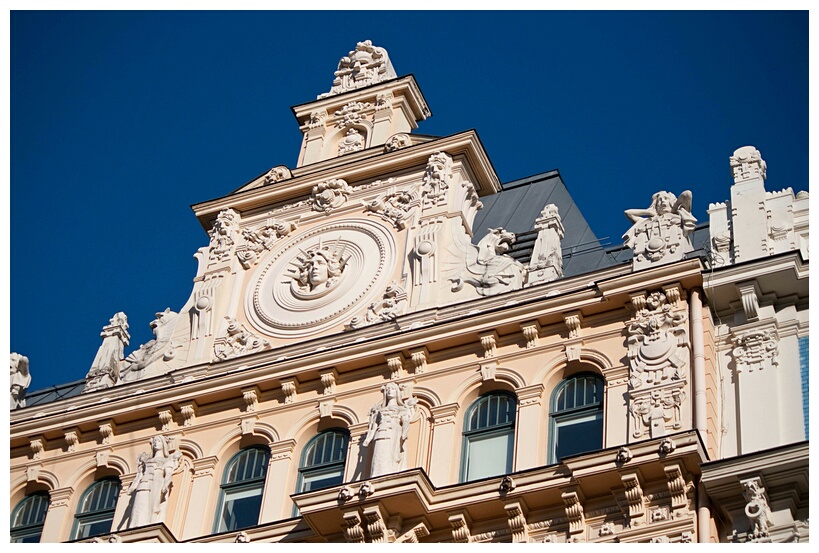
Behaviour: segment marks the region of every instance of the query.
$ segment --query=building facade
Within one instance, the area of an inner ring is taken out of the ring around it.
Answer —
[[[625,213],[631,222],[622,247],[604,249],[574,203],[557,170],[501,185],[475,131],[435,138],[413,132],[431,113],[413,76],[398,77],[385,50],[365,41],[340,60],[330,91],[293,109],[304,138],[296,167],[277,166],[224,197],[192,206],[210,239],[196,254],[199,265],[190,297],[178,311],[164,309],[151,324],[156,339],[130,352],[127,316],[118,312],[102,330],[100,348],[85,380],[26,396],[28,359],[12,353],[11,478],[11,541],[246,542],[660,542],[808,541],[808,194],[765,191],[766,164],[755,147],[740,147],[728,161],[733,177],[727,201],[710,205],[708,223],[693,218],[691,192],[659,192]]]

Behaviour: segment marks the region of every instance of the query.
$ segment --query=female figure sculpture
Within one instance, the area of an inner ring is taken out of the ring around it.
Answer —
[[[167,500],[169,495],[172,475],[174,471],[178,466],[181,453],[177,452],[169,453],[167,443],[164,437],[156,434],[151,440],[152,456],[144,452],[139,455],[137,472],[133,482],[128,489],[128,493],[131,497],[131,512],[127,528],[133,528],[162,521],[167,507]]]
[[[400,390],[397,384],[391,382],[381,387],[384,400],[371,408],[369,415],[369,428],[362,445],[366,447],[373,443],[370,477],[401,471],[404,466],[406,459],[405,443],[409,432],[409,427],[417,400],[413,398],[403,401],[400,395]]]

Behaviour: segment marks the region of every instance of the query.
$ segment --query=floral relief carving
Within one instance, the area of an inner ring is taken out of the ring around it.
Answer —
[[[344,105],[341,109],[334,112],[334,115],[337,119],[335,126],[339,128],[351,127],[355,125],[359,125],[366,120],[365,112],[372,106],[369,102],[358,102],[354,101]]]
[[[635,318],[628,324],[628,353],[631,371],[630,384],[631,388],[638,388],[648,385],[656,385],[669,380],[678,380],[684,378],[687,374],[688,353],[687,349],[688,343],[686,324],[687,317],[685,312],[674,312],[668,302],[664,293],[656,291],[648,295],[642,307],[638,311]]]
[[[240,323],[231,317],[225,317],[227,323],[226,334],[218,338],[214,341],[214,353],[216,356],[216,360],[224,360],[265,350],[270,348],[270,343],[266,340],[259,338],[250,332]]]
[[[316,184],[312,190],[312,210],[328,213],[344,204],[353,189],[342,179],[332,179]]]

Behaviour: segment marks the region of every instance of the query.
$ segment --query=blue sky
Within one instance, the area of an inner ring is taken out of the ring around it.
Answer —
[[[503,183],[556,168],[596,234],[616,245],[629,226],[623,210],[647,207],[653,192],[693,190],[694,216],[706,222],[708,203],[727,200],[731,179],[727,158],[741,145],[755,145],[768,163],[768,189],[808,190],[808,12],[164,12],[11,12],[10,126],[10,349],[30,357],[33,390],[85,377],[100,344],[99,332],[117,310],[128,314],[132,341],[126,353],[152,338],[148,325],[158,310],[182,308],[190,293],[196,265],[192,254],[209,240],[188,206],[229,193],[275,165],[295,166],[302,136],[289,107],[310,101],[330,88],[338,59],[365,38],[387,49],[398,75],[414,74],[434,114],[416,132],[443,136],[475,128]]]

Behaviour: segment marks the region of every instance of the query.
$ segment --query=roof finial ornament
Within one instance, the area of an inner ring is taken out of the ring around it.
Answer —
[[[319,95],[319,99],[376,84],[380,82],[396,78],[397,75],[391,63],[386,49],[374,46],[370,40],[357,43],[355,50],[351,51],[339,61],[332,87],[330,91]]]

